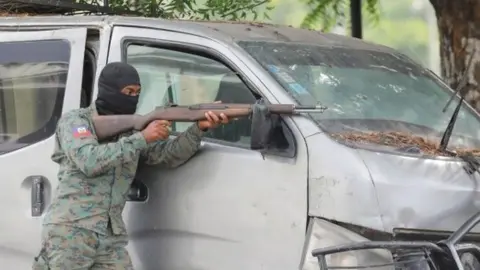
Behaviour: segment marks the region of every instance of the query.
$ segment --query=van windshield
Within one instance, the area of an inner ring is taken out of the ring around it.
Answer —
[[[324,105],[329,108],[322,114],[310,114],[311,118],[325,131],[335,138],[362,145],[395,147],[412,146],[420,147],[422,153],[429,152],[435,155],[440,154],[435,150],[459,100],[455,98],[446,111],[442,112],[453,92],[430,72],[400,54],[335,47],[289,43],[240,41],[239,45],[255,58],[284,88],[300,105]],[[449,145],[449,150],[475,152],[474,148],[480,148],[480,120],[477,114],[464,103],[460,111]]]

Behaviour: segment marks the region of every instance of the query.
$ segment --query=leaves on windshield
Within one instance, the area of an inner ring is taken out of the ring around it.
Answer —
[[[439,141],[426,139],[422,137],[407,133],[391,131],[392,132],[356,132],[338,133],[330,134],[333,138],[353,143],[370,143],[395,147],[399,148],[418,147],[423,154],[435,156],[460,156],[469,155],[480,156],[480,149],[474,149],[460,148],[454,149],[454,152],[445,151],[441,151],[438,149]]]

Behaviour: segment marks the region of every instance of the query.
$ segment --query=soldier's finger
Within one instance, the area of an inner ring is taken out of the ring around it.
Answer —
[[[165,126],[171,126],[171,122],[166,120],[158,120],[156,121],[158,125]]]
[[[168,139],[169,133],[167,130],[161,130],[163,131],[159,132],[160,136],[160,138],[166,139],[167,137]]]
[[[156,124],[151,127],[153,131],[153,132],[157,132],[163,127],[160,125]]]
[[[228,117],[223,113],[220,114],[221,122],[224,124],[228,123]]]
[[[169,127],[163,124],[160,124],[156,126],[156,130],[159,131],[166,129],[170,128]]]
[[[164,126],[163,124],[160,128],[160,131],[165,132],[169,132],[170,129],[169,126]]]
[[[156,120],[155,120],[151,122],[147,125],[150,126],[156,126],[157,124],[156,125]]]
[[[220,120],[217,115],[210,111],[208,112],[211,117],[212,121],[215,123],[219,123]]]
[[[205,115],[206,120],[210,122],[214,122],[213,121],[210,114],[208,113],[210,112],[206,112]]]
[[[153,124],[152,127],[153,129],[158,130],[160,128],[164,127],[164,124],[162,123],[158,120],[155,121],[151,123]]]

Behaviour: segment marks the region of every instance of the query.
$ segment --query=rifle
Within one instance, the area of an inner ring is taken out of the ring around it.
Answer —
[[[206,119],[205,114],[209,111],[226,115],[229,119],[234,118],[247,117],[262,112],[264,119],[266,114],[293,115],[303,113],[313,113],[322,112],[327,108],[323,106],[298,106],[291,104],[278,104],[268,105],[260,103],[253,104],[238,104],[232,103],[228,104],[216,103],[207,103],[184,106],[180,106],[174,104],[166,106],[158,107],[150,113],[143,115],[134,114],[130,115],[120,115],[98,116],[93,116],[93,124],[98,140],[101,140],[125,132],[133,130],[141,131],[151,122],[157,120],[165,120],[179,122],[192,122]]]

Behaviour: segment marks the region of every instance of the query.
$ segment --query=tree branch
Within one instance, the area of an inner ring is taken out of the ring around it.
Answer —
[[[244,7],[240,7],[234,10],[230,11],[229,12],[222,15],[224,17],[231,16],[238,12],[245,10],[250,10],[257,7],[267,3],[271,1],[269,0],[263,0],[263,1],[256,3],[254,3]]]

